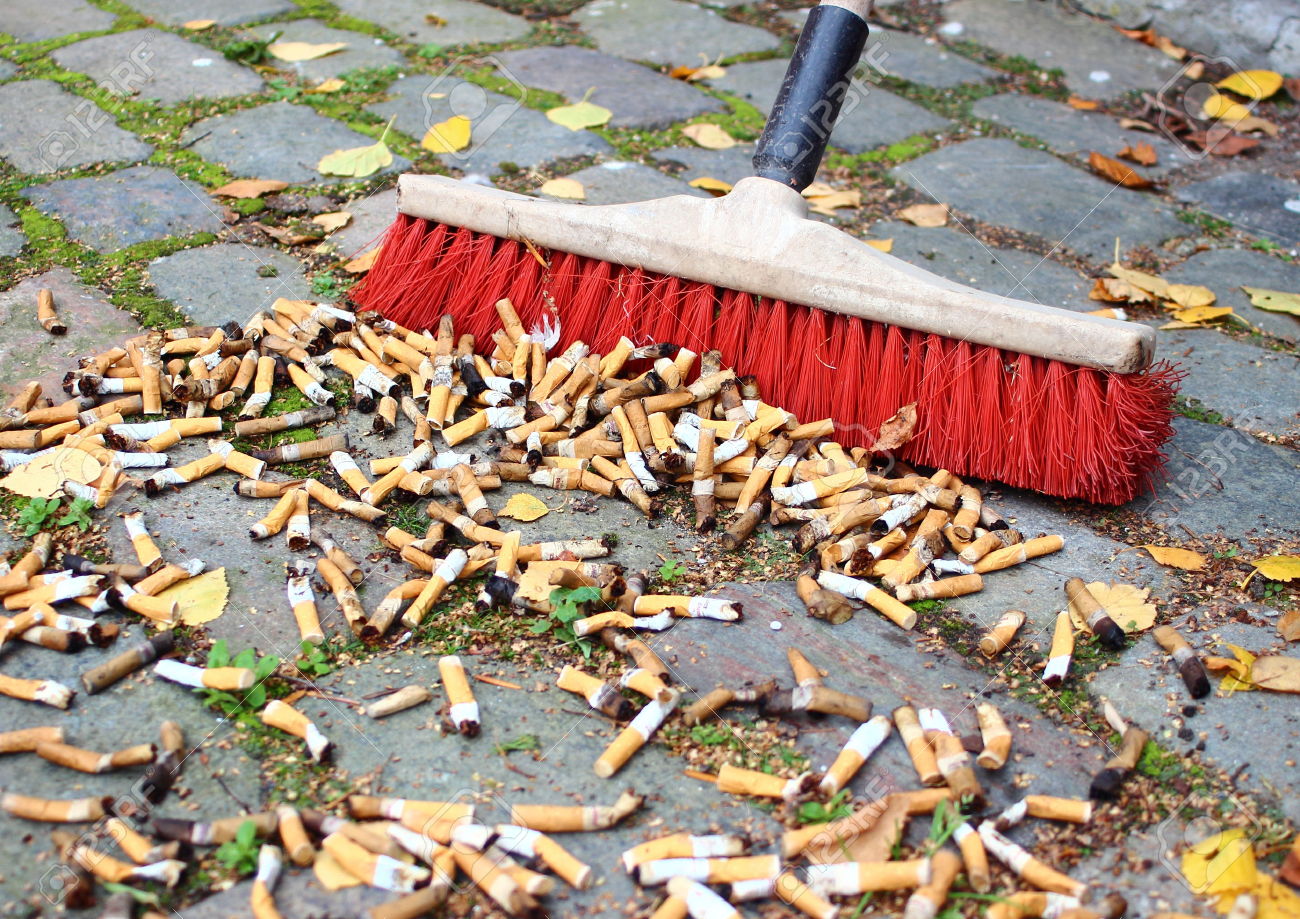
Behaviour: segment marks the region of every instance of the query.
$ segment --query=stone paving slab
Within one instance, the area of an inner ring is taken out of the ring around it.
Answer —
[[[1267,445],[1241,431],[1184,418],[1175,418],[1175,436],[1164,450],[1169,456],[1166,480],[1158,485],[1154,493],[1140,497],[1126,506],[1177,534],[1183,526],[1197,533],[1221,533],[1249,545],[1257,538],[1300,535],[1300,499],[1294,487],[1300,466],[1295,450]]]
[[[237,177],[277,179],[294,184],[306,184],[341,181],[336,177],[325,177],[315,169],[320,158],[336,150],[371,145],[376,139],[355,132],[340,122],[317,113],[311,108],[282,101],[255,108],[236,111],[197,122],[185,132],[181,141],[207,160],[223,164]],[[384,172],[405,172],[411,164],[397,155]]]
[[[717,12],[678,0],[594,0],[570,15],[602,51],[631,60],[645,61],[663,65],[698,65],[701,53],[712,60],[718,57],[773,50],[781,46],[780,38],[762,29],[729,21]]]
[[[1006,139],[977,139],[946,147],[895,167],[890,174],[923,193],[986,222],[1030,233],[1090,258],[1111,260],[1116,234],[1120,235],[1123,251],[1137,245],[1157,246],[1168,238],[1187,235],[1187,225],[1177,220],[1174,208],[1150,195],[1124,189],[1063,163],[1048,153],[1026,149]]]
[[[1277,800],[1283,813],[1292,821],[1300,821],[1300,798],[1294,794],[1295,763],[1300,759],[1300,718],[1292,695],[1263,691],[1228,693],[1218,688],[1219,679],[1211,675],[1212,694],[1199,701],[1191,699],[1171,659],[1147,636],[1123,653],[1120,663],[1098,673],[1090,688],[1095,694],[1109,698],[1124,716],[1148,731],[1159,745],[1182,753],[1200,749],[1205,757],[1228,771],[1242,769],[1238,782],[1249,790],[1260,791]],[[1222,643],[1236,644],[1256,654],[1279,653],[1295,656],[1295,650],[1277,635],[1273,619],[1278,611],[1251,602],[1211,615],[1205,606],[1190,613],[1205,631],[1191,632],[1185,619],[1174,624],[1201,655],[1233,656]],[[1245,617],[1249,622],[1223,620],[1223,614]],[[1253,805],[1234,795],[1236,801],[1253,811]]]
[[[1174,192],[1179,199],[1190,202],[1215,215],[1229,220],[1238,228],[1250,234],[1272,239],[1290,248],[1300,244],[1300,183],[1276,176],[1250,172],[1231,172],[1184,186]]]
[[[1072,269],[1034,253],[1013,249],[988,247],[959,227],[924,228],[898,221],[879,221],[870,228],[872,238],[893,239],[892,255],[957,282],[1001,295],[1079,311],[1089,311],[1097,308],[1097,303],[1086,298],[1092,282]]]
[[[63,68],[88,75],[114,92],[125,97],[157,100],[167,106],[193,98],[224,98],[259,92],[264,82],[255,72],[227,59],[211,48],[156,29],[139,29],[87,39],[54,51],[51,56]]]
[[[1170,142],[1159,134],[1122,128],[1116,119],[1104,114],[1077,110],[1065,104],[1034,96],[1007,93],[978,99],[971,109],[975,116],[1043,140],[1053,152],[1086,161],[1089,153],[1095,151],[1115,159],[1123,148],[1141,143],[1151,144],[1159,157],[1153,166],[1139,166],[1129,163],[1136,171],[1151,177],[1160,176],[1192,162],[1181,147]]]
[[[860,91],[847,99],[832,133],[831,144],[851,153],[859,153],[904,139],[914,134],[941,132],[949,126],[950,122],[911,102],[880,87],[866,83],[854,84]],[[747,101],[766,114],[774,103],[788,65],[786,60],[767,60],[730,66],[725,76],[710,83],[714,88],[738,96]]]
[[[87,100],[66,91],[50,80],[29,80],[0,85],[0,156],[19,171],[35,174],[48,174],[64,169],[102,162],[133,162],[147,158],[154,148],[116,125],[111,115]]]
[[[4,205],[0,205],[0,257],[15,256],[19,254],[22,248],[26,243],[26,238],[21,229],[19,219],[11,209]]]
[[[610,55],[575,46],[531,48],[497,54],[499,73],[516,83],[558,93],[574,103],[594,88],[589,100],[612,110],[611,126],[659,129],[704,113],[725,110],[722,104],[694,87]]]
[[[431,127],[457,115],[471,119],[471,145],[460,152],[437,155],[442,164],[467,172],[493,176],[502,172],[501,163],[510,163],[525,169],[564,158],[601,155],[612,149],[604,139],[589,131],[574,131],[549,121],[542,112],[527,108],[514,98],[486,90],[474,83],[451,77],[430,78],[424,74],[401,78],[389,87],[390,100],[366,106],[368,110],[386,119],[396,116],[396,127],[419,142]]]
[[[386,230],[396,217],[397,193],[395,187],[371,195],[363,199],[347,203],[341,209],[352,214],[352,219],[347,226],[327,238],[339,248],[340,252],[347,256],[354,256],[378,243]]]
[[[986,45],[1003,54],[1023,56],[1046,68],[1060,68],[1065,74],[1067,83],[1074,92],[1088,98],[1111,99],[1131,90],[1157,90],[1178,74],[1180,65],[1156,49],[1124,37],[1109,26],[1055,4],[1009,3],[998,0],[959,0],[944,7],[944,17],[949,24],[961,23],[960,37]]]
[[[171,25],[178,25],[197,19],[213,19],[223,26],[238,25],[276,16],[297,9],[291,0],[131,0],[132,7],[156,20]]]
[[[336,0],[339,9],[358,18],[378,24],[395,33],[402,40],[418,44],[431,44],[443,47],[471,44],[508,42],[522,38],[528,34],[531,27],[525,19],[481,3],[464,0],[388,0],[379,5],[368,0]]]
[[[117,18],[113,13],[97,8],[81,0],[8,0],[0,6],[0,32],[7,33],[22,42],[38,41],[85,31],[92,31],[110,28]]]
[[[610,161],[578,171],[568,176],[582,183],[586,193],[585,204],[592,205],[626,203],[682,194],[710,198],[710,194],[643,164],[620,161]]]
[[[254,33],[266,39],[279,32],[277,41],[319,44],[346,42],[347,47],[338,52],[309,61],[288,62],[272,58],[267,62],[279,69],[292,72],[309,81],[322,81],[356,69],[405,65],[406,60],[400,52],[384,44],[381,40],[362,33],[331,28],[319,20],[306,19],[265,25],[252,29]]]
[[[754,174],[752,160],[755,145],[746,143],[720,151],[710,150],[698,147],[675,147],[654,151],[651,155],[657,162],[679,164],[686,168],[678,176],[687,181],[706,176],[733,184]]]
[[[220,232],[224,226],[205,189],[191,181],[181,179],[169,170],[152,166],[136,166],[102,176],[58,181],[24,190],[23,194],[43,212],[62,221],[72,238],[102,253],[112,252],[140,242],[203,232]]]
[[[149,264],[149,276],[159,295],[173,302],[197,324],[219,325],[229,321],[244,322],[257,311],[267,309],[276,298],[303,299],[312,297],[310,287],[304,279],[301,262],[277,250],[235,243],[223,243],[215,245],[182,250],[155,260]],[[259,272],[275,272],[264,278]]]
[[[0,294],[0,387],[8,398],[33,378],[40,381],[45,394],[57,401],[63,398],[61,385],[64,374],[75,365],[75,358],[101,352],[108,342],[117,342],[139,332],[140,328],[132,316],[114,307],[101,291],[82,285],[68,268],[58,267],[41,275],[27,279]],[[57,308],[66,321],[68,332],[65,336],[51,336],[36,320],[36,297],[41,288],[49,288],[54,295]]]
[[[18,66],[7,60],[0,60],[0,80],[6,80],[13,76],[18,70]]]
[[[1247,431],[1279,435],[1300,434],[1300,359],[1294,354],[1277,352],[1235,340],[1213,329],[1160,330],[1157,334],[1157,354],[1177,362],[1189,372],[1180,389],[1181,395],[1197,399],[1207,407],[1221,413],[1234,427]],[[1151,322],[1156,327],[1164,322]]]
[[[1253,306],[1241,287],[1246,286],[1289,292],[1300,292],[1300,265],[1293,264],[1263,252],[1237,249],[1219,249],[1196,253],[1180,264],[1163,272],[1162,276],[1171,282],[1207,286],[1216,293],[1216,304],[1230,306],[1250,323],[1271,334],[1294,342],[1300,334],[1300,317],[1260,309]]]

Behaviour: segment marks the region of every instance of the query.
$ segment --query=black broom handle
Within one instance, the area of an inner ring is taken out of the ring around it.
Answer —
[[[865,18],[868,0],[824,0],[810,11],[776,100],[757,145],[753,163],[756,176],[776,181],[801,191],[812,183],[823,156],[868,35]]]

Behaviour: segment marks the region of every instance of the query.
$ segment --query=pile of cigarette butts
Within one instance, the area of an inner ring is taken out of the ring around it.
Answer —
[[[1061,536],[1021,537],[974,488],[944,470],[925,476],[898,465],[890,478],[871,471],[872,453],[835,444],[832,419],[804,423],[762,399],[754,381],[722,367],[719,353],[621,340],[604,356],[577,341],[552,358],[548,330],[527,332],[507,299],[495,304],[502,324],[485,355],[444,316],[435,332],[410,331],[376,315],[283,298],[244,325],[148,332],[87,359],[63,381],[71,398],[50,406],[31,383],[0,414],[0,462],[8,472],[46,456],[94,459],[97,475],[67,478],[62,490],[104,509],[115,494],[137,490],[153,501],[221,471],[235,474],[234,492],[270,505],[248,538],[285,540],[287,602],[303,642],[324,641],[313,573],[333,596],[353,637],[380,643],[400,618],[403,630],[418,629],[453,583],[485,575],[476,602],[481,609],[549,613],[555,589],[594,588],[573,634],[598,639],[632,663],[616,682],[566,665],[557,684],[624,725],[593,766],[597,776],[613,777],[673,715],[692,726],[737,703],[756,703],[766,717],[810,711],[853,718],[859,726],[824,776],[787,779],[725,765],[715,778],[720,792],[786,800],[841,791],[896,727],[923,786],[862,807],[844,819],[785,832],[777,854],[749,854],[742,838],[673,834],[634,847],[621,860],[643,886],[668,885],[655,919],[738,916],[734,902],[773,897],[819,919],[838,915],[829,898],[912,888],[906,919],[933,919],[960,869],[975,892],[990,890],[989,853],[1027,886],[990,907],[989,916],[1118,916],[1124,907],[1034,858],[1001,832],[1024,817],[1087,823],[1090,802],[1030,795],[998,817],[959,827],[951,850],[907,861],[857,862],[839,854],[884,818],[933,812],[944,801],[978,811],[985,796],[968,754],[940,709],[904,707],[872,718],[870,701],[829,687],[799,652],[790,650],[794,686],[716,688],[678,710],[685,689],[669,686],[669,670],[637,632],[668,630],[679,617],[738,621],[742,605],[723,598],[651,593],[652,575],[622,570],[601,538],[522,544],[520,532],[503,530],[485,495],[507,481],[622,498],[653,519],[669,486],[690,483],[697,529],[734,551],[761,522],[800,524],[794,545],[813,560],[796,589],[809,614],[836,625],[847,620],[858,600],[905,630],[917,621],[909,602],[980,591],[984,575],[1061,549]],[[93,898],[93,881],[177,883],[190,848],[227,842],[247,820],[264,840],[251,900],[257,919],[278,916],[272,894],[284,857],[299,867],[329,857],[348,875],[403,896],[370,912],[373,919],[416,916],[439,905],[461,873],[511,916],[533,914],[558,877],[578,889],[590,885],[593,872],[547,834],[608,829],[641,806],[630,791],[609,806],[514,805],[508,824],[481,824],[468,804],[349,796],[347,818],[294,807],[204,823],[147,817],[168,792],[188,751],[176,725],[167,723],[159,742],[103,754],[69,745],[57,726],[0,733],[0,754],[27,752],[82,773],[146,767],[132,797],[54,800],[7,793],[0,807],[25,820],[96,825],[92,833],[54,833],[60,857],[76,880],[65,892],[70,906]],[[115,640],[119,627],[95,617],[107,611],[141,617],[159,632],[80,677],[85,693],[103,692],[141,667],[182,686],[242,693],[254,687],[258,674],[241,666],[199,666],[171,656],[178,608],[159,594],[201,573],[202,564],[169,562],[151,538],[144,511],[130,508],[121,516],[136,558],[100,564],[55,549],[48,533],[0,577],[0,597],[12,617],[0,620],[0,659],[19,641],[66,652]],[[326,386],[330,368],[351,379],[353,409],[373,415],[378,444],[407,419],[413,430],[410,450],[360,466],[344,433],[242,453],[231,440],[318,426],[334,418],[336,394]],[[412,569],[412,575],[367,611],[356,593],[366,573],[320,526],[326,512],[361,519]],[[482,717],[461,659],[448,655],[437,661],[453,729],[476,736]],[[263,722],[300,739],[313,760],[327,759],[332,744],[304,714],[278,698],[258,712]],[[1146,736],[1111,713],[1124,747],[1093,784],[1094,797],[1112,796],[1141,751]],[[1008,759],[1012,736],[994,705],[980,704],[981,769],[998,770]],[[76,693],[65,684],[0,676],[0,693],[65,709]],[[1071,604],[1107,647],[1118,630],[1077,578],[1066,585]],[[386,523],[394,495],[427,501],[428,529],[417,534]],[[1063,612],[1044,675],[1050,683],[1065,678],[1074,631]],[[377,719],[432,699],[429,689],[414,684],[367,708]],[[1010,610],[980,644],[990,658],[1005,649],[1026,617]],[[272,466],[326,459],[339,482],[278,476]],[[299,390],[315,407],[264,418],[276,386]],[[168,449],[192,438],[209,438],[199,459],[171,466]],[[61,327],[52,298],[41,295],[39,316],[51,333]],[[483,434],[491,460],[461,445]],[[728,885],[730,902],[708,886]],[[803,881],[790,866],[808,861]]]

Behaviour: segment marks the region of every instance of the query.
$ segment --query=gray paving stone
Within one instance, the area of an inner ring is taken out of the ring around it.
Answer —
[[[832,133],[831,144],[852,153],[858,153],[901,140],[918,133],[932,133],[946,130],[950,122],[909,101],[873,84],[860,83],[861,91],[847,98]],[[774,102],[789,62],[775,59],[729,66],[725,77],[710,82],[713,87],[744,99],[766,114]]]
[[[653,199],[678,194],[687,194],[699,197],[711,197],[708,193],[690,186],[686,183],[643,164],[620,161],[610,161],[575,172],[568,177],[583,183],[586,194],[585,204],[616,204]]]
[[[470,147],[456,153],[437,155],[443,164],[469,172],[489,175],[501,173],[500,163],[512,163],[525,169],[562,158],[598,155],[612,150],[606,141],[589,131],[574,131],[549,121],[542,112],[524,107],[514,98],[485,90],[476,84],[450,77],[431,78],[425,75],[412,75],[396,81],[387,91],[394,97],[387,101],[370,105],[366,109],[386,119],[396,115],[396,127],[419,142],[432,126],[457,115],[470,118],[472,125]]]
[[[673,65],[698,64],[701,52],[711,60],[721,54],[727,56],[771,50],[781,46],[778,37],[762,29],[729,21],[715,11],[677,0],[594,0],[573,13],[572,17],[603,51],[626,59]]]
[[[11,209],[4,205],[0,205],[0,257],[16,256],[27,241],[20,227],[18,218]]]
[[[1184,418],[1175,418],[1175,436],[1164,450],[1168,453],[1167,478],[1151,494],[1140,497],[1127,506],[1177,534],[1183,525],[1197,533],[1221,533],[1250,544],[1255,538],[1300,535],[1300,497],[1294,489],[1300,463],[1294,450],[1267,445],[1241,431]]]
[[[1272,175],[1249,172],[1231,172],[1184,186],[1174,192],[1179,199],[1190,202],[1207,211],[1230,221],[1238,228],[1253,235],[1269,238],[1289,247],[1300,245],[1300,183]]]
[[[114,123],[111,115],[81,97],[65,91],[51,80],[29,80],[0,85],[0,156],[16,169],[26,173],[45,174],[98,162],[134,162],[148,157],[154,148]]]
[[[964,230],[952,227],[924,228],[897,221],[881,221],[871,227],[871,237],[894,240],[892,255],[957,282],[1005,296],[1081,311],[1095,310],[1099,304],[1087,298],[1092,282],[1068,267],[1033,253],[1014,249],[987,247]]]
[[[123,97],[158,100],[167,106],[192,98],[223,98],[255,93],[261,90],[264,81],[256,74],[207,47],[156,29],[139,29],[88,39],[54,51],[52,57],[61,67],[90,76]]]
[[[1248,431],[1280,435],[1300,433],[1300,357],[1265,349],[1249,343],[1237,341],[1213,329],[1185,329],[1158,331],[1157,353],[1183,365],[1189,372],[1180,389],[1181,394],[1198,400],[1211,409],[1218,411],[1235,427]]]
[[[59,267],[36,277],[29,278],[0,294],[0,388],[12,395],[31,379],[40,381],[44,392],[57,400],[60,394],[63,375],[73,367],[75,357],[102,352],[106,342],[117,342],[140,331],[133,317],[113,306],[103,292],[82,285],[68,268]],[[54,295],[57,309],[66,320],[68,331],[65,336],[55,337],[46,333],[36,320],[36,297],[41,288],[49,288]]]
[[[1093,259],[1111,258],[1117,233],[1124,248],[1143,244],[1154,246],[1171,237],[1186,235],[1187,226],[1176,219],[1174,208],[1144,193],[1120,188],[1066,164],[1047,153],[1023,148],[1008,139],[977,139],[940,149],[894,168],[891,174],[919,191],[984,221],[1031,233]]]
[[[1003,54],[1024,56],[1045,68],[1061,68],[1072,91],[1089,98],[1111,99],[1131,90],[1157,90],[1178,73],[1180,65],[1157,50],[1122,36],[1108,25],[1066,10],[1062,4],[1008,3],[1001,0],[959,0],[944,7],[944,18],[950,23],[962,23],[961,38],[979,42]]]
[[[7,60],[0,60],[0,80],[6,80],[13,76],[18,70],[17,66]]]
[[[319,44],[346,42],[347,47],[338,52],[309,61],[287,62],[272,58],[267,62],[279,69],[292,72],[310,81],[321,81],[359,68],[378,68],[405,65],[405,58],[398,51],[385,45],[380,39],[361,33],[330,28],[319,20],[305,19],[256,27],[252,31],[266,39],[279,32],[277,41]]]
[[[972,110],[975,116],[1043,140],[1053,152],[1085,161],[1092,150],[1115,159],[1126,146],[1148,143],[1155,149],[1158,159],[1153,166],[1132,166],[1136,171],[1149,176],[1159,176],[1192,162],[1180,146],[1171,143],[1158,134],[1121,128],[1117,120],[1108,115],[1077,110],[1067,105],[1036,96],[1008,93],[987,97],[976,101]]]
[[[432,44],[443,47],[472,44],[509,42],[528,35],[531,27],[525,19],[481,3],[467,0],[389,0],[379,5],[366,0],[338,0],[337,5],[344,12],[385,27],[404,39],[419,44]]]
[[[1300,717],[1291,695],[1266,691],[1228,693],[1218,688],[1219,680],[1211,675],[1212,694],[1197,702],[1191,699],[1171,659],[1148,636],[1123,653],[1120,663],[1097,674],[1091,687],[1094,694],[1107,696],[1124,716],[1150,733],[1161,746],[1180,752],[1203,749],[1202,755],[1229,772],[1241,768],[1238,786],[1273,797],[1290,820],[1300,820],[1300,798],[1293,793],[1296,759],[1300,757]],[[1190,629],[1185,618],[1174,625],[1202,655],[1233,656],[1224,643],[1235,644],[1257,654],[1270,653],[1295,654],[1277,634],[1270,617],[1277,611],[1251,603],[1194,610],[1197,631]],[[1225,619],[1243,614],[1256,624]],[[1191,706],[1196,714],[1186,715],[1184,706]]]
[[[341,209],[352,214],[352,219],[348,225],[330,236],[329,240],[339,247],[340,252],[347,256],[354,256],[378,243],[386,230],[396,217],[397,191],[393,188],[373,194],[361,200],[347,203]]]
[[[719,151],[696,147],[676,147],[655,151],[651,155],[657,162],[682,164],[685,168],[678,177],[688,181],[703,177],[708,177],[734,184],[742,179],[753,175],[752,159],[754,151],[754,144],[738,144],[734,147]]]
[[[320,158],[336,150],[373,144],[375,139],[355,132],[336,120],[320,115],[311,108],[278,101],[272,104],[213,117],[194,124],[183,135],[182,141],[205,159],[223,164],[236,176],[254,178],[277,179],[295,184],[304,184],[340,181],[337,177],[325,177],[315,169]],[[395,155],[393,162],[384,172],[398,172],[406,170],[410,162]]]
[[[268,18],[295,10],[295,5],[289,0],[132,0],[131,6],[154,19],[170,25],[178,25],[197,19],[213,19],[223,26],[236,25]]]
[[[542,47],[506,52],[498,55],[500,73],[517,83],[559,93],[575,103],[594,87],[590,100],[613,111],[611,126],[658,129],[703,113],[725,110],[723,104],[686,83],[656,73],[643,67],[606,54],[573,46]]]
[[[79,0],[8,0],[0,6],[0,32],[6,33],[23,42],[39,41],[79,32],[107,29],[113,25],[116,15]]]
[[[149,266],[149,276],[159,295],[173,302],[197,324],[218,325],[231,321],[244,322],[257,311],[267,309],[276,298],[301,299],[311,297],[310,288],[304,279],[301,264],[294,258],[276,250],[233,243],[224,243],[210,246],[183,250],[155,260]],[[275,270],[271,277],[260,276],[259,271]]]
[[[45,213],[62,220],[73,238],[102,253],[112,252],[140,242],[174,236],[186,236],[199,232],[219,232],[224,226],[205,189],[193,182],[181,179],[167,169],[150,166],[136,166],[103,176],[59,181],[27,189],[22,193]]]
[[[1289,292],[1300,292],[1300,267],[1263,252],[1237,249],[1218,249],[1196,253],[1181,264],[1162,272],[1162,276],[1171,282],[1206,286],[1216,292],[1216,304],[1230,306],[1247,321],[1271,334],[1293,341],[1300,336],[1300,317],[1260,309],[1253,306],[1241,287],[1246,286]]]

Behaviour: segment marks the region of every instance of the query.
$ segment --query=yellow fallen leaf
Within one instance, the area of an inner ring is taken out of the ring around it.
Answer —
[[[1265,655],[1257,658],[1252,665],[1251,680],[1259,688],[1279,692],[1300,693],[1300,658],[1277,655]]]
[[[836,189],[826,182],[818,181],[814,181],[800,193],[805,198],[820,197],[836,193]]]
[[[386,136],[392,125],[394,119],[390,119],[380,139],[374,144],[353,148],[337,150],[321,159],[317,165],[317,169],[321,174],[348,177],[361,178],[369,176],[391,164],[393,160],[391,152],[385,142]]]
[[[309,90],[309,93],[318,94],[328,94],[337,92],[343,89],[346,85],[344,80],[337,78],[331,78],[323,81],[321,83]]]
[[[1269,580],[1288,582],[1300,577],[1300,556],[1294,555],[1275,555],[1249,562],[1257,571]]]
[[[216,20],[212,19],[194,19],[186,22],[182,24],[182,28],[191,31],[201,31],[210,28],[216,24]]]
[[[1071,94],[1066,101],[1069,106],[1077,110],[1088,111],[1093,111],[1099,108],[1099,102],[1095,100],[1085,99]]]
[[[839,208],[857,208],[861,206],[861,193],[855,190],[833,192],[829,194],[808,198],[809,211],[827,216],[835,216],[835,210]]]
[[[1250,70],[1235,73],[1214,84],[1220,88],[1256,101],[1267,99],[1277,92],[1283,86],[1283,78],[1281,74],[1265,70]]]
[[[601,126],[608,123],[613,114],[611,110],[588,101],[594,89],[594,86],[587,91],[579,102],[550,109],[545,113],[549,121],[575,131]]]
[[[1152,301],[1152,296],[1145,291],[1123,280],[1116,278],[1096,278],[1088,299],[1110,302],[1143,303]]]
[[[1256,658],[1254,654],[1236,645],[1225,644],[1233,653],[1237,666],[1225,673],[1221,680],[1220,689],[1227,692],[1246,691],[1254,691],[1256,687],[1252,679],[1252,668]]]
[[[724,195],[730,192],[733,187],[730,183],[710,177],[705,176],[691,180],[688,184],[693,187],[708,191],[718,196]]]
[[[324,228],[327,233],[333,232],[347,225],[352,220],[352,215],[346,211],[318,214],[311,219],[313,223]]]
[[[1274,290],[1243,286],[1241,289],[1248,295],[1253,306],[1269,311],[1286,313],[1300,317],[1300,293],[1290,293]]]
[[[896,216],[913,224],[920,227],[940,227],[946,224],[948,217],[948,207],[943,204],[917,204],[902,209],[896,213]]]
[[[1088,590],[1117,625],[1127,633],[1131,634],[1148,629],[1153,625],[1157,612],[1156,606],[1149,602],[1150,590],[1127,584],[1117,583],[1094,582],[1087,585]],[[1071,618],[1076,627],[1085,632],[1091,632],[1085,620],[1079,617],[1071,606]]]
[[[1183,307],[1189,308],[1207,306],[1215,302],[1216,296],[1213,291],[1203,286],[1179,284],[1169,284],[1165,296],[1169,300]]]
[[[570,178],[554,178],[543,183],[538,190],[540,193],[562,199],[582,201],[586,198],[585,189],[580,181]]]
[[[343,269],[346,272],[352,274],[361,274],[367,272],[372,268],[382,249],[381,245],[364,253],[360,256],[344,264]]]
[[[1289,642],[1300,640],[1300,609],[1292,609],[1281,615],[1278,620],[1277,629],[1280,636]]]
[[[1255,885],[1244,892],[1254,897],[1257,905],[1253,919],[1300,919],[1300,897],[1289,887],[1263,871],[1257,869]],[[1230,913],[1239,893],[1220,893],[1216,906],[1218,912],[1225,915]]]
[[[213,620],[224,614],[229,592],[225,569],[219,568],[180,582],[160,592],[158,598],[178,603],[180,621],[188,626],[199,625]]]
[[[318,59],[340,51],[348,46],[348,42],[313,43],[297,41],[276,42],[267,46],[268,53],[281,60],[288,62],[300,62]]]
[[[470,119],[462,116],[454,116],[430,127],[422,139],[420,146],[427,151],[437,154],[456,153],[468,147],[471,141],[472,125]]]
[[[707,149],[716,150],[728,149],[735,146],[737,141],[721,127],[714,124],[705,123],[688,125],[682,129],[682,133],[699,146]]]
[[[1165,547],[1149,544],[1145,544],[1140,547],[1146,550],[1161,565],[1169,566],[1191,571],[1200,570],[1204,567],[1208,560],[1204,555],[1190,550],[1174,547]]]
[[[1231,124],[1232,128],[1241,133],[1263,132],[1271,137],[1276,137],[1280,130],[1275,123],[1254,115],[1249,115],[1235,120]]]
[[[97,480],[103,471],[99,461],[83,450],[60,447],[19,467],[0,480],[0,485],[12,492],[30,498],[53,498],[63,494],[62,486],[64,481],[70,480],[83,484],[89,484]]]
[[[1123,267],[1116,261],[1106,269],[1114,277],[1157,297],[1165,298],[1169,284],[1157,276],[1147,273]]]
[[[519,493],[511,497],[498,515],[508,517],[526,522],[535,520],[549,513],[550,509],[539,499],[529,494]]]
[[[893,239],[873,240],[865,240],[866,244],[885,253],[889,253],[892,251]]]
[[[1256,866],[1252,842],[1239,827],[1214,835],[1189,848],[1182,856],[1181,869],[1188,884],[1197,895],[1237,893],[1253,888],[1256,881]]]
[[[1186,323],[1193,326],[1220,319],[1233,315],[1232,307],[1199,306],[1173,311],[1172,315],[1179,323]]]
[[[1219,93],[1214,93],[1206,98],[1202,105],[1202,116],[1208,119],[1220,120],[1235,123],[1251,115],[1251,111],[1248,106],[1234,101],[1227,96]]]
[[[239,198],[258,198],[265,194],[282,190],[288,187],[288,183],[277,180],[249,179],[242,179],[233,181],[213,190],[210,194],[216,196]]]

